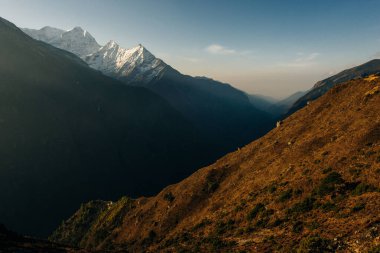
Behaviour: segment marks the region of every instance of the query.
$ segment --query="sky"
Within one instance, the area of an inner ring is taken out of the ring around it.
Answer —
[[[0,0],[0,16],[22,27],[39,29],[47,25],[67,30],[80,26],[94,36],[100,45],[114,39],[121,47],[130,48],[140,43],[156,56],[183,73],[195,76],[205,76],[230,84],[251,94],[260,94],[277,98],[283,98],[297,91],[310,89],[318,80],[326,78],[344,69],[358,65],[375,58],[380,58],[380,0],[276,0],[212,0],[64,0]]]

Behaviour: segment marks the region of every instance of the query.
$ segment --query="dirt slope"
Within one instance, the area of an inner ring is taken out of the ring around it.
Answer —
[[[50,237],[55,241],[90,248],[124,249],[133,252],[332,252],[374,252],[380,243],[380,104],[380,78],[373,77],[355,80],[336,86],[320,98],[286,119],[282,124],[260,139],[235,152],[229,154],[210,166],[200,170],[181,182],[166,188],[155,197],[132,200],[125,197],[116,203],[96,201],[84,205]]]

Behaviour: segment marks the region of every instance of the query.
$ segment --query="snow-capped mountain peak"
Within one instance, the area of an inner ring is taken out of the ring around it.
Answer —
[[[26,29],[28,28],[23,29],[24,32],[33,38],[39,40],[43,41],[47,43],[51,43],[56,40],[60,38],[61,36],[65,31],[61,29],[54,28],[49,26],[45,26],[39,30],[31,29]]]
[[[116,42],[111,40],[97,52],[86,57],[85,60],[89,65],[89,66],[106,74],[128,82],[136,82],[138,81],[146,83],[157,77],[166,65],[162,60],[158,59],[143,46],[140,44],[132,48],[128,49],[121,48]]]
[[[46,26],[39,30],[31,29],[23,29],[24,32],[35,39],[43,41],[61,49],[71,52],[77,55],[82,58],[99,50],[100,46],[92,36],[85,30],[78,26],[68,31],[63,30],[47,26]]]
[[[161,60],[157,58],[142,45],[140,44],[134,47],[127,49],[120,47],[115,41],[111,40],[103,46],[99,45],[91,34],[81,27],[78,26],[68,31],[50,27],[45,27],[39,30],[29,29],[23,29],[25,33],[36,39],[46,42],[54,46],[71,52],[77,55],[87,62],[89,66],[102,72],[107,75],[117,78],[129,83],[142,82],[147,83],[157,77],[159,77],[167,65]]]
[[[102,49],[106,49],[117,48],[120,46],[113,40],[110,40],[107,44],[102,47]]]

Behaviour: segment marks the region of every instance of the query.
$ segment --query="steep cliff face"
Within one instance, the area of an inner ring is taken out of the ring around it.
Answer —
[[[263,137],[239,150],[225,156],[212,165],[200,170],[181,182],[167,187],[154,197],[131,200],[123,199],[115,203],[107,202],[107,209],[102,203],[86,225],[81,224],[88,219],[87,211],[93,204],[86,204],[71,218],[62,224],[50,238],[57,242],[70,243],[82,247],[102,249],[122,249],[134,252],[277,252],[288,252],[292,250],[299,252],[365,252],[376,248],[380,241],[380,218],[379,214],[380,198],[380,83],[379,76],[371,76],[363,79],[356,79],[334,87],[323,96],[284,120],[279,126]],[[76,228],[89,226],[83,234]]]

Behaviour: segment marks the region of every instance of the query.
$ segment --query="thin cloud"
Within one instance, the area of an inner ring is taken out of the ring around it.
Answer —
[[[295,67],[293,68],[307,67],[316,64],[316,60],[320,55],[320,53],[316,52],[311,53],[309,54],[305,54],[301,52],[296,54],[298,56],[295,60],[285,63],[283,63],[277,64],[284,67]]]
[[[197,63],[202,61],[202,59],[190,57],[182,57],[183,60],[194,63]]]
[[[294,61],[299,62],[310,62],[316,59],[320,54],[321,53],[316,52],[312,52],[314,53],[311,53],[307,55],[301,54],[302,55],[298,54],[301,57],[299,57]]]
[[[252,54],[254,52],[251,50],[238,50],[230,48],[225,47],[219,44],[212,44],[205,48],[205,51],[211,54],[218,55],[226,55],[243,56],[247,56]]]
[[[212,44],[205,48],[205,49],[208,53],[212,54],[221,55],[228,55],[235,54],[238,52],[234,49],[231,49],[220,45],[218,44]]]

